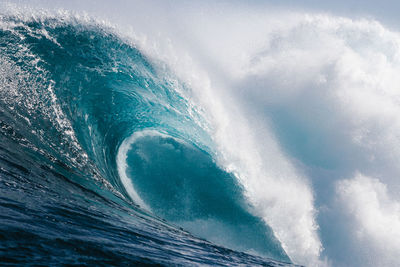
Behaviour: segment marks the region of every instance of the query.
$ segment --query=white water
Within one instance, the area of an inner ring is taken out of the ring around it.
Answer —
[[[295,263],[310,265],[355,266],[400,266],[400,258],[397,254],[400,249],[400,163],[400,37],[399,33],[388,29],[377,21],[362,19],[354,20],[333,15],[306,13],[302,11],[285,12],[280,9],[259,10],[248,7],[230,5],[176,6],[172,8],[167,4],[137,3],[129,5],[122,3],[113,5],[111,14],[105,12],[103,7],[92,8],[81,4],[76,10],[85,10],[116,23],[123,34],[132,38],[152,58],[166,62],[193,90],[193,101],[202,107],[213,127],[209,130],[218,146],[220,164],[235,172],[247,191],[247,197],[254,207],[254,211],[270,225],[286,251]],[[143,205],[134,190],[130,194],[139,204]],[[120,163],[126,159],[117,156]],[[120,169],[123,182],[124,170]]]
[[[145,131],[136,132],[134,133],[123,141],[118,150],[117,157],[116,162],[117,160],[117,167],[119,176],[127,192],[133,201],[144,209],[151,212],[150,207],[144,202],[136,191],[132,182],[132,180],[128,177],[126,172],[128,167],[127,162],[127,155],[133,143],[134,143],[138,140],[136,139],[146,136],[163,135],[155,131],[149,130],[143,130]]]
[[[189,47],[175,49],[170,59],[158,49],[147,49],[149,54],[171,63],[172,68],[191,85],[198,102],[203,106],[214,126],[212,133],[219,148],[221,165],[236,173],[247,190],[247,195],[255,210],[272,228],[285,249],[294,262],[308,265],[357,266],[394,266],[400,263],[396,251],[400,250],[399,203],[399,148],[400,141],[399,70],[400,34],[386,29],[379,22],[368,20],[354,20],[321,14],[282,13],[246,14],[243,10],[225,14],[223,20],[218,12],[191,18],[185,27],[193,30]],[[169,47],[180,47],[182,40],[176,46],[173,42]]]

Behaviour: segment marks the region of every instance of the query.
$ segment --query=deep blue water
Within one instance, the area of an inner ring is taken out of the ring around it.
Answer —
[[[67,264],[124,265],[150,264],[173,265],[241,265],[286,266],[291,261],[267,224],[255,215],[234,175],[227,172],[216,163],[214,144],[203,126],[207,124],[190,101],[190,88],[181,82],[161,63],[148,58],[132,43],[118,36],[113,30],[93,21],[83,21],[72,18],[43,17],[39,18],[3,15],[0,21],[0,265],[62,265]]]

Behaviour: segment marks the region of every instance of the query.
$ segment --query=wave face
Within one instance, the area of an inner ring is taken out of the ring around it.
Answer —
[[[208,123],[190,100],[190,89],[178,80],[163,64],[152,62],[135,45],[120,37],[103,24],[70,16],[4,16],[0,16],[0,202],[0,233],[2,261],[17,264],[32,264],[45,262],[49,264],[117,264],[122,265],[138,263],[186,264],[243,264],[276,266],[283,263],[243,253],[248,252],[286,262],[291,261],[269,226],[254,213],[236,176],[222,168],[216,161],[217,150],[207,130]],[[196,238],[191,234],[208,240]]]

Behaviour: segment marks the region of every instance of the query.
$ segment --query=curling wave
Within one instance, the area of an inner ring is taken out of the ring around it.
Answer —
[[[60,10],[46,11],[12,5],[0,18],[0,255],[5,251],[7,261],[20,263],[48,261],[52,263],[157,263],[174,265],[219,264],[278,265],[282,263],[260,258],[255,254],[312,266],[399,266],[400,235],[399,166],[400,148],[400,34],[371,19],[352,19],[330,15],[259,8],[255,5],[218,4],[205,0],[204,4],[156,1],[135,1],[89,6],[89,2],[75,7],[78,12],[86,11],[99,18],[110,19],[116,26]],[[108,6],[117,5],[118,12],[100,12]],[[60,2],[54,6],[69,6]]]
[[[170,224],[178,225],[196,235],[222,246],[287,262],[289,258],[267,224],[254,214],[241,185],[233,174],[223,169],[216,161],[216,148],[206,129],[208,124],[188,97],[190,91],[168,69],[151,61],[133,44],[115,34],[113,30],[103,24],[71,16],[55,17],[44,15],[38,17],[4,16],[0,16],[0,88],[1,188],[2,229],[6,234],[1,234],[2,248],[8,250],[5,261],[26,263],[29,259],[20,254],[23,250],[28,251],[27,255],[40,261],[47,257],[45,251],[52,250],[51,255],[61,255],[49,260],[55,263],[138,262],[223,264],[226,259],[218,254],[222,249],[202,240],[197,239]],[[274,262],[236,252],[230,251],[234,263],[274,264]],[[205,263],[201,253],[210,253]],[[23,191],[23,199],[14,197]],[[25,199],[30,194],[32,199]]]

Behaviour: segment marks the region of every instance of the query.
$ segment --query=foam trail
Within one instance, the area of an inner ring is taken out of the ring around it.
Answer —
[[[123,141],[118,150],[117,157],[117,163],[118,173],[123,184],[129,195],[135,203],[139,205],[146,210],[151,212],[150,207],[146,204],[144,202],[140,197],[136,191],[132,182],[132,179],[127,176],[126,171],[128,166],[126,161],[127,159],[127,154],[131,146],[138,138],[148,135],[156,134],[156,132],[148,130],[148,131],[135,132],[133,135]]]

